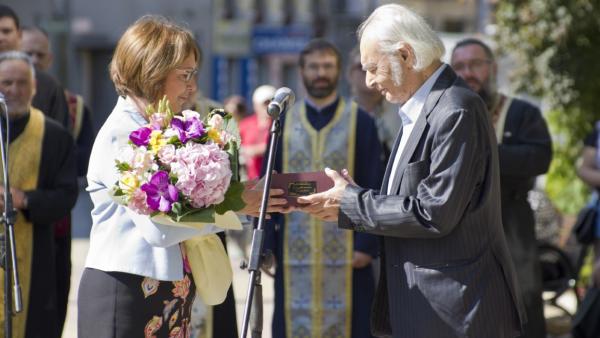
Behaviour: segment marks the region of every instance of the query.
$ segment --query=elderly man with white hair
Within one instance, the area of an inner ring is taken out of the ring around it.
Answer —
[[[383,183],[379,191],[359,187],[345,171],[341,173],[325,169],[336,185],[330,190],[303,198],[304,210],[326,220],[337,220],[339,227],[360,232],[379,235],[383,237],[382,270],[371,320],[373,332],[379,336],[408,337],[514,337],[519,335],[526,320],[502,228],[497,146],[489,115],[484,104],[477,94],[471,91],[449,66],[440,61],[444,51],[443,44],[422,18],[405,7],[393,4],[379,7],[359,28],[361,62],[366,72],[366,84],[380,91],[388,101],[401,104],[400,113],[403,123],[388,163]]]

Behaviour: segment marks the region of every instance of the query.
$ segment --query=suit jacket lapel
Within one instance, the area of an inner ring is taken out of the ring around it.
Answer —
[[[401,156],[399,164],[396,173],[396,178],[391,178],[392,187],[391,191],[394,195],[398,192],[405,170],[419,142],[427,124],[427,119],[439,101],[444,91],[454,83],[457,77],[453,70],[447,65],[443,72],[441,73],[428,96],[422,111],[418,118]]]

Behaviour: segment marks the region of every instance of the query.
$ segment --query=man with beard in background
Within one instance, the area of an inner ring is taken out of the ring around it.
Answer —
[[[502,221],[509,250],[517,271],[517,278],[522,294],[528,320],[523,337],[531,338],[546,337],[542,297],[542,278],[541,269],[538,259],[534,214],[527,199],[528,193],[534,186],[536,176],[544,174],[548,170],[552,156],[551,138],[545,121],[539,109],[528,102],[502,94],[498,91],[496,83],[497,65],[490,47],[480,40],[472,38],[468,38],[457,43],[452,52],[451,64],[458,75],[464,79],[472,90],[478,93],[485,103],[490,113],[496,134],[498,145],[501,194]]]
[[[378,253],[378,239],[372,235],[348,232],[338,228],[336,223],[320,221],[306,213],[294,212],[284,215],[273,215],[267,230],[265,248],[273,251],[276,260],[275,283],[275,307],[273,321],[273,338],[298,336],[315,337],[333,336],[350,337],[371,337],[369,322],[361,319],[368,318],[374,293],[374,279],[371,262]],[[381,146],[373,119],[352,101],[338,95],[337,88],[342,63],[339,51],[328,41],[319,39],[309,42],[301,52],[299,60],[300,71],[307,96],[290,109],[282,118],[282,138],[275,157],[275,169],[280,173],[321,171],[326,167],[340,169],[347,168],[362,185],[374,188],[379,187],[382,177]]]

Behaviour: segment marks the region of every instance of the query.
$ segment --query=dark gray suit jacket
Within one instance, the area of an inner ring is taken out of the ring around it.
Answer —
[[[380,336],[420,338],[453,337],[514,337],[521,331],[525,318],[512,264],[508,254],[501,221],[499,175],[497,147],[490,119],[484,104],[478,96],[467,88],[450,67],[446,67],[434,85],[403,152],[395,178],[390,178],[391,165],[399,143],[399,135],[384,177],[381,193],[348,185],[343,196],[339,216],[340,227],[381,235],[384,242],[382,272],[371,319],[374,333]],[[389,183],[394,181],[391,195],[386,194]]]

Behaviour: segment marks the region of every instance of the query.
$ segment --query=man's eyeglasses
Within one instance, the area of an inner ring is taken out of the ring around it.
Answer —
[[[488,59],[475,59],[465,63],[461,62],[453,64],[452,67],[456,72],[461,72],[465,70],[470,70],[476,72],[480,71],[486,66],[492,63],[492,61]]]
[[[178,75],[178,78],[184,82],[190,82],[198,72],[198,70],[197,68],[191,69],[187,68],[189,69],[177,69],[183,72],[182,73]]]

